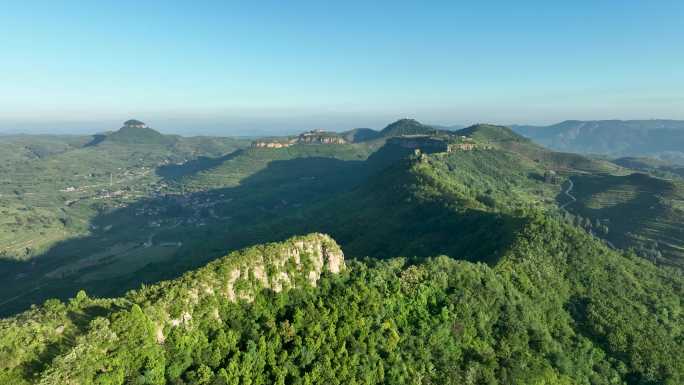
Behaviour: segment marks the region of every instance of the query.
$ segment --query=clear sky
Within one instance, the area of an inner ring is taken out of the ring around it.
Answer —
[[[653,118],[684,119],[684,1],[581,0],[575,1],[335,1],[264,1],[242,2],[218,1],[36,1],[3,1],[0,22],[0,129],[41,130],[90,130],[119,127],[121,121],[133,116],[165,131],[245,133],[316,128],[342,129],[357,126],[379,127],[399,117],[413,117],[428,123],[451,124],[481,122],[506,123],[550,123],[566,119]]]

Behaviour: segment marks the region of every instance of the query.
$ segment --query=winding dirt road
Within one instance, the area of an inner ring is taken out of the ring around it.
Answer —
[[[565,203],[559,207],[561,208],[559,209],[563,209],[572,203],[576,202],[577,200],[571,193],[571,192],[574,187],[574,183],[571,178],[568,178],[569,184],[568,188],[564,192],[565,195],[570,198],[570,201]]]

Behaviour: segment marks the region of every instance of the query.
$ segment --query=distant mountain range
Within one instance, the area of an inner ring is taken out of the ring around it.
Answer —
[[[448,126],[440,125],[429,125],[421,123],[414,119],[405,118],[395,121],[379,131],[368,128],[357,128],[341,133],[348,142],[361,142],[386,137],[406,135],[428,135],[435,134],[439,132],[456,131],[466,127],[462,125],[452,125]]]
[[[676,163],[684,164],[684,121],[672,120],[611,120],[589,121],[569,120],[554,125],[544,126],[515,125],[511,126],[515,131],[547,147],[560,151],[600,154],[617,157],[630,156],[646,156]]]

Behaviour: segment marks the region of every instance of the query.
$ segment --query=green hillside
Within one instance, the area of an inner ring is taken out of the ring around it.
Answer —
[[[636,157],[626,157],[613,160],[613,163],[623,167],[649,173],[659,177],[668,179],[679,178],[684,178],[684,166],[679,166],[670,162],[660,160],[652,158]]]
[[[126,144],[144,144],[167,145],[173,144],[177,139],[176,137],[164,135],[153,129],[145,126],[143,127],[138,127],[129,125],[125,125],[121,128],[111,134],[107,134],[103,141],[110,142],[114,142]]]
[[[456,133],[462,135],[471,137],[476,139],[499,143],[510,142],[516,142],[525,143],[530,141],[517,134],[507,127],[487,124],[475,124],[477,125],[470,126],[457,131]]]
[[[338,238],[353,256],[431,255],[462,250],[480,243],[478,253],[473,246],[469,259],[489,259],[489,251],[500,248],[507,240],[503,237],[490,243],[480,241],[478,237],[496,237],[490,226],[505,233],[511,219],[492,211],[497,207],[525,207],[531,199],[552,207],[560,186],[538,180],[545,171],[534,162],[520,161],[512,154],[499,151],[468,151],[426,157],[424,161],[404,160],[413,151],[399,146],[384,146],[365,159],[372,147],[354,144],[335,146],[297,146],[281,149],[255,149],[241,150],[228,156],[188,163],[183,166],[164,166],[156,171],[173,195],[139,199],[113,209],[104,209],[91,216],[86,212],[83,217],[90,226],[83,236],[65,240],[53,246],[31,265],[7,264],[3,277],[16,280],[14,285],[0,289],[1,309],[7,314],[51,296],[67,297],[82,287],[97,295],[117,295],[142,283],[171,277],[207,262],[223,251],[312,231],[325,231]],[[454,195],[445,200],[439,194],[424,192],[423,184],[438,192]],[[428,222],[420,221],[427,216],[434,217]]]
[[[93,137],[45,136],[14,136],[0,137],[0,148],[7,148],[0,159],[0,203],[3,216],[0,220],[0,259],[29,259],[42,254],[59,241],[88,233],[91,220],[100,213],[156,194],[166,189],[154,171],[160,166],[185,162],[201,156],[216,156],[248,145],[248,141],[228,138],[181,138],[161,136],[165,139],[158,141],[141,141],[137,138],[129,141],[103,140],[92,146]],[[154,132],[154,138],[162,134]],[[41,148],[39,156],[35,148]]]
[[[413,149],[381,141],[336,145],[298,145],[276,149],[246,148],[230,151],[244,142],[206,138],[181,138],[172,147],[146,144],[132,145],[104,142],[27,165],[26,174],[46,175],[44,181],[36,177],[20,191],[45,191],[54,184],[79,187],[78,191],[53,191],[46,195],[14,194],[17,183],[6,184],[6,220],[0,224],[0,245],[5,245],[5,260],[30,259],[31,263],[3,262],[0,277],[14,282],[0,289],[0,314],[12,314],[51,296],[67,298],[82,288],[97,296],[116,296],[145,282],[171,278],[216,258],[225,251],[305,233],[320,231],[331,234],[352,257],[428,256],[441,254],[456,255],[469,260],[495,263],[497,252],[509,246],[519,219],[515,212],[533,207],[555,210],[568,199],[561,191],[564,180],[611,170],[616,177],[630,172],[606,161],[548,151],[500,127],[479,125],[462,132],[475,138],[476,150],[415,156]],[[652,219],[635,210],[630,215],[653,223],[644,229],[659,229],[669,237],[677,233],[681,220],[674,215]],[[572,205],[567,207],[577,217],[568,219],[606,238],[592,213],[574,212]],[[673,246],[657,246],[667,261],[679,260],[679,255],[671,253],[683,244],[678,236],[661,240]],[[640,247],[639,237],[653,238],[642,232],[629,231],[641,235],[614,242],[612,229],[607,239],[621,247]],[[84,184],[63,174],[96,181],[93,189],[80,189]],[[111,171],[114,189],[109,188]]]
[[[299,144],[283,148],[245,148],[245,141],[179,137],[173,144],[102,142],[19,163],[5,169],[36,177],[5,182],[1,198],[11,220],[1,224],[8,242],[49,239],[51,226],[62,231],[36,256],[10,257],[0,263],[0,280],[13,283],[0,288],[0,326],[0,384],[81,384],[386,383],[677,384],[682,382],[682,279],[680,270],[658,265],[680,263],[682,194],[680,183],[635,173],[605,161],[549,151],[502,127],[478,124],[449,137],[473,145],[442,152],[415,151],[414,142],[377,140],[347,144]],[[558,208],[567,198],[568,177],[577,201],[565,207],[574,217]],[[600,238],[636,252],[612,250]],[[74,184],[77,189],[57,191],[49,186]],[[61,215],[53,220],[21,220],[29,214],[37,218]]]
[[[61,153],[81,147],[92,140],[92,136],[49,135],[25,135],[18,134],[14,135],[0,135],[0,147],[4,151],[0,151],[0,163],[13,159],[16,160],[27,160],[46,157]]]
[[[11,197],[7,201],[18,205],[17,215],[52,215],[60,213],[71,220],[64,223],[57,218],[51,219],[50,228],[33,224],[38,220],[21,221],[21,237],[17,236],[18,224],[13,221],[1,225],[6,231],[6,259],[31,259],[31,263],[2,263],[1,278],[13,280],[13,285],[0,288],[0,313],[9,314],[52,296],[67,297],[82,287],[99,295],[116,295],[141,283],[174,276],[190,268],[199,266],[225,250],[273,239],[273,231],[256,232],[257,225],[269,223],[300,210],[325,197],[351,189],[376,168],[392,160],[395,155],[376,154],[371,168],[362,161],[371,150],[373,145],[319,146],[296,146],[288,149],[270,150],[247,149],[228,152],[224,157],[200,157],[181,164],[163,163],[172,152],[159,146],[142,145],[121,147],[117,144],[104,142],[70,154],[74,175],[82,175],[80,170],[98,169],[99,187],[67,192],[54,191],[54,195],[34,195]],[[115,167],[118,162],[138,161],[144,153],[145,162],[134,168],[125,179]],[[45,208],[39,212],[20,210],[30,203],[34,207],[39,196]],[[113,170],[114,191],[122,191],[121,195],[110,196],[109,175],[105,170]],[[25,190],[48,189],[34,180]],[[77,158],[92,157],[98,162],[72,161]],[[80,198],[76,203],[65,207],[64,200]],[[66,160],[61,157],[53,161],[60,167]],[[122,157],[106,159],[103,155],[111,153]],[[153,162],[159,165],[155,169],[143,166]],[[45,179],[45,185],[54,183],[53,178]]]
[[[378,145],[367,144],[315,145],[298,144],[290,147],[278,149],[246,149],[242,152],[224,157],[221,161],[214,164],[206,164],[189,173],[179,170],[181,178],[175,178],[176,182],[186,184],[188,188],[198,191],[222,187],[230,187],[238,185],[241,180],[261,171],[274,162],[296,159],[318,158],[345,161],[363,161],[374,151],[378,149]],[[307,172],[303,170],[284,170],[285,174],[280,175],[284,180],[303,177],[295,174]],[[319,167],[324,169],[328,167],[324,162]],[[295,175],[287,175],[292,171]],[[331,177],[339,176],[331,173]],[[168,175],[174,177],[173,172]]]
[[[402,258],[378,262],[349,262],[341,269],[341,252],[333,241],[318,234],[236,252],[178,279],[143,288],[116,299],[91,299],[83,291],[66,303],[53,300],[15,317],[0,321],[0,381],[10,384],[62,384],[187,383],[210,384],[257,383],[374,383],[413,384],[427,381],[431,383],[676,384],[684,378],[682,362],[682,278],[636,258],[616,254],[580,230],[533,214],[516,232],[515,239],[494,267],[441,257],[408,261]],[[279,276],[295,285],[274,286]]]
[[[426,135],[438,133],[439,130],[431,126],[425,125],[413,119],[402,119],[390,124],[380,131],[381,135],[385,137],[388,137],[404,135]]]
[[[684,267],[684,184],[680,181],[664,180],[644,174],[637,173],[625,176],[593,175],[573,176],[574,187],[571,193],[577,198],[577,202],[567,206],[568,210],[581,216],[590,219],[592,223],[607,226],[609,232],[604,236],[618,247],[625,248],[634,248],[638,254],[656,262]]]
[[[583,227],[606,239],[617,247],[626,249],[633,248],[643,257],[671,265],[684,266],[684,216],[683,207],[684,188],[681,182],[664,180],[634,173],[629,169],[641,169],[657,175],[673,177],[675,167],[663,168],[662,162],[657,163],[625,159],[611,162],[575,154],[554,152],[546,149],[504,127],[487,125],[477,125],[458,132],[463,135],[467,135],[530,160],[567,178],[571,178],[574,183],[572,194],[579,201],[565,206],[569,211],[578,216],[574,222],[585,222]],[[568,197],[561,193],[558,197],[559,204],[568,203]],[[521,166],[512,166],[514,170]]]
[[[544,172],[535,164],[525,162],[507,153],[499,151],[474,151],[426,156],[402,161],[373,176],[357,188],[300,213],[302,233],[318,229],[334,236],[343,246],[349,255],[358,256],[372,255],[378,257],[448,254],[466,256],[471,260],[490,261],[491,256],[510,241],[511,228],[518,222],[506,213],[532,206],[552,205],[559,186],[545,183],[531,176]]]
[[[514,131],[507,127],[484,124],[479,124],[458,131],[457,134],[471,137],[488,143],[503,150],[511,151],[530,160],[537,162],[557,171],[568,172],[613,173],[620,172],[620,167],[613,163],[603,160],[598,160],[576,154],[551,151],[514,132]]]
[[[368,141],[380,138],[381,136],[380,132],[369,128],[357,128],[342,133],[343,137],[350,143],[355,143]]]
[[[368,128],[357,128],[340,133],[349,143],[357,143],[368,142],[406,135],[423,135],[448,134],[452,128],[446,127],[439,127],[430,125],[426,125],[415,120],[406,119],[400,119],[388,125],[379,131]]]

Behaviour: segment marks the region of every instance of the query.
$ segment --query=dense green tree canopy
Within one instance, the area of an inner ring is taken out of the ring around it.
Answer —
[[[505,255],[495,266],[455,260],[449,257],[353,261],[339,274],[325,273],[315,287],[302,282],[281,293],[257,289],[252,300],[232,302],[219,290],[238,259],[247,267],[256,254],[252,249],[230,256],[179,279],[129,293],[127,297],[109,300],[91,299],[83,292],[67,303],[52,301],[0,324],[0,377],[3,383],[84,384],[243,384],[383,383],[534,384],[679,384],[684,378],[682,338],[682,279],[679,273],[658,268],[637,257],[615,253],[584,232],[560,221],[529,213],[529,220]],[[277,255],[289,243],[258,249],[261,255]],[[168,312],[170,318],[179,315],[182,322],[161,323]],[[198,286],[210,294],[197,294]]]

